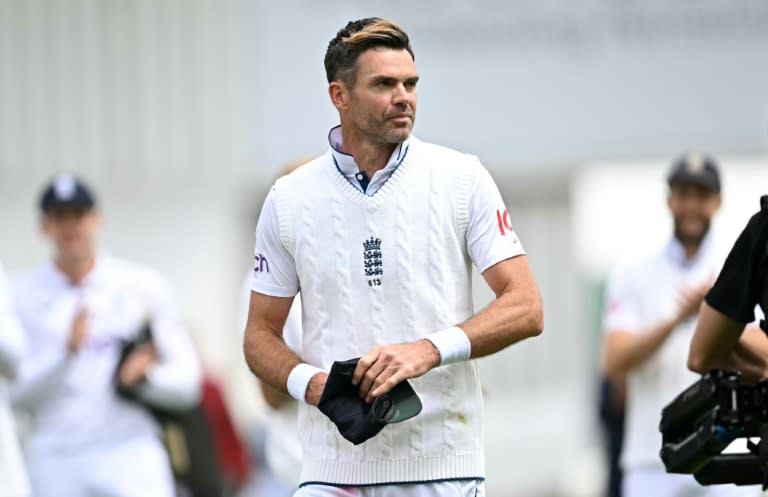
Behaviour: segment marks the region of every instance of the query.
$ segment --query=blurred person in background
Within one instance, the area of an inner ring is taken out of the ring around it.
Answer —
[[[258,379],[259,387],[268,409],[264,423],[262,459],[265,466],[257,477],[259,481],[241,497],[256,497],[260,492],[267,492],[272,497],[291,496],[299,484],[302,454],[301,443],[298,432],[298,401]],[[300,295],[297,295],[290,310],[283,329],[283,337],[287,346],[298,354],[301,350],[301,306]],[[251,291],[251,283],[253,268],[250,268],[242,291],[244,296],[242,317],[243,331],[246,324]],[[289,162],[279,173],[278,178],[289,174],[310,160],[309,157]]]
[[[143,266],[110,256],[96,248],[96,238],[102,223],[93,192],[78,178],[64,173],[55,177],[40,195],[41,229],[53,248],[53,259],[20,278],[12,287],[15,305],[24,329],[27,347],[12,393],[13,403],[29,415],[28,466],[35,497],[173,497],[174,484],[168,457],[160,437],[160,428],[148,408],[118,394],[117,389],[131,392],[147,404],[168,410],[185,409],[199,401],[201,370],[191,341],[181,323],[169,286],[160,274]],[[151,323],[154,348],[138,347],[120,362],[123,349],[141,333],[147,320]]]
[[[339,113],[341,125],[330,130],[328,152],[275,183],[264,204],[256,230],[256,260],[244,347],[248,364],[259,378],[299,401],[299,429],[303,450],[301,486],[294,497],[335,496],[483,496],[485,471],[482,435],[482,402],[477,362],[469,360],[486,356],[541,333],[544,319],[538,289],[495,182],[476,157],[420,141],[411,135],[415,115],[417,74],[408,35],[391,21],[369,18],[347,23],[329,43],[325,60],[330,100]],[[322,400],[332,363],[360,357],[344,388],[357,391],[345,399],[355,413],[406,380],[424,400],[422,413],[396,425],[388,425],[376,436],[355,446],[339,432],[349,410],[335,418]],[[300,292],[302,301],[302,350],[298,355],[286,345],[282,331],[295,296]],[[472,307],[471,268],[473,261],[497,297],[487,308],[475,314]]]
[[[181,409],[176,407],[170,409],[150,404],[138,396],[135,390],[117,389],[122,396],[148,409],[160,425],[176,483],[177,497],[231,497],[241,489],[247,480],[250,472],[250,465],[246,448],[235,428],[219,382],[210,374],[201,359],[203,373],[200,402],[193,406]],[[124,348],[122,357],[128,359],[136,348],[146,349],[140,353],[152,354],[152,361],[159,361],[160,357],[154,341],[151,327],[149,322],[144,332],[133,342]]]
[[[22,328],[12,309],[11,299],[4,270],[0,262],[0,497],[29,497],[31,493],[18,440],[13,414],[7,399],[6,382],[15,378],[17,374],[24,347],[24,340]]]
[[[608,465],[608,471],[606,484],[606,496],[611,497],[622,497],[623,474],[620,462],[625,430],[626,406],[626,379],[610,378],[603,374],[600,379],[598,397],[598,403],[599,419],[602,431],[605,454]]]
[[[238,495],[245,486],[251,473],[251,463],[246,444],[234,423],[230,408],[224,396],[224,390],[219,381],[211,375],[206,374],[203,379],[200,412],[204,418],[206,428],[210,433],[214,447],[215,463],[221,476],[223,486],[221,495],[225,496]],[[200,461],[204,460],[202,452],[203,446],[199,441],[197,447],[188,447],[193,457]],[[199,424],[188,424],[189,438],[200,438]],[[196,467],[190,463],[190,473],[196,472],[200,465]],[[215,494],[207,493],[200,493],[198,497],[207,497]]]
[[[673,222],[673,234],[662,248],[643,258],[617,267],[611,275],[607,286],[604,326],[603,368],[607,378],[617,384],[627,380],[626,432],[621,457],[623,476],[623,497],[670,497],[755,495],[755,490],[733,487],[702,487],[689,475],[667,474],[660,458],[661,436],[658,425],[662,408],[684,389],[699,378],[685,367],[689,346],[696,322],[696,316],[705,294],[711,286],[723,260],[709,227],[721,204],[721,180],[718,166],[713,158],[696,154],[689,154],[674,162],[667,177],[668,187],[667,203]]]

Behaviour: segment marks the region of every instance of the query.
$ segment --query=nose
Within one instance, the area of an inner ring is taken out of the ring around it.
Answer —
[[[690,192],[682,197],[681,203],[686,211],[697,211],[703,208],[706,201],[706,199],[694,192]]]
[[[410,103],[411,98],[411,94],[403,83],[400,83],[395,86],[392,100],[395,105],[405,105]]]

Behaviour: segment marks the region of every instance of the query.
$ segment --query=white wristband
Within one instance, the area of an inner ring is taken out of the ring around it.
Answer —
[[[441,356],[440,365],[444,365],[467,360],[470,358],[471,350],[471,345],[468,337],[464,331],[458,327],[452,327],[434,333],[426,337],[437,349]]]
[[[287,390],[292,397],[301,402],[306,402],[305,396],[310,380],[318,373],[324,372],[323,370],[314,366],[304,363],[300,363],[292,369],[287,380]]]

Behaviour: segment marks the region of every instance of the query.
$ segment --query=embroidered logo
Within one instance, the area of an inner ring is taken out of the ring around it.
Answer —
[[[254,257],[254,272],[269,272],[269,264],[266,257],[260,254],[259,254]]]
[[[363,258],[365,275],[368,279],[368,283],[370,287],[381,285],[381,277],[383,273],[381,242],[380,238],[371,238],[363,242]]]

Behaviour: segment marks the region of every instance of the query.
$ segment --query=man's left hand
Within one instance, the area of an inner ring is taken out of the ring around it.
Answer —
[[[376,397],[388,392],[402,381],[421,376],[440,364],[440,354],[430,340],[423,339],[418,341],[401,344],[381,345],[376,347],[361,357],[353,374],[352,383],[359,386],[360,396],[370,403]]]

